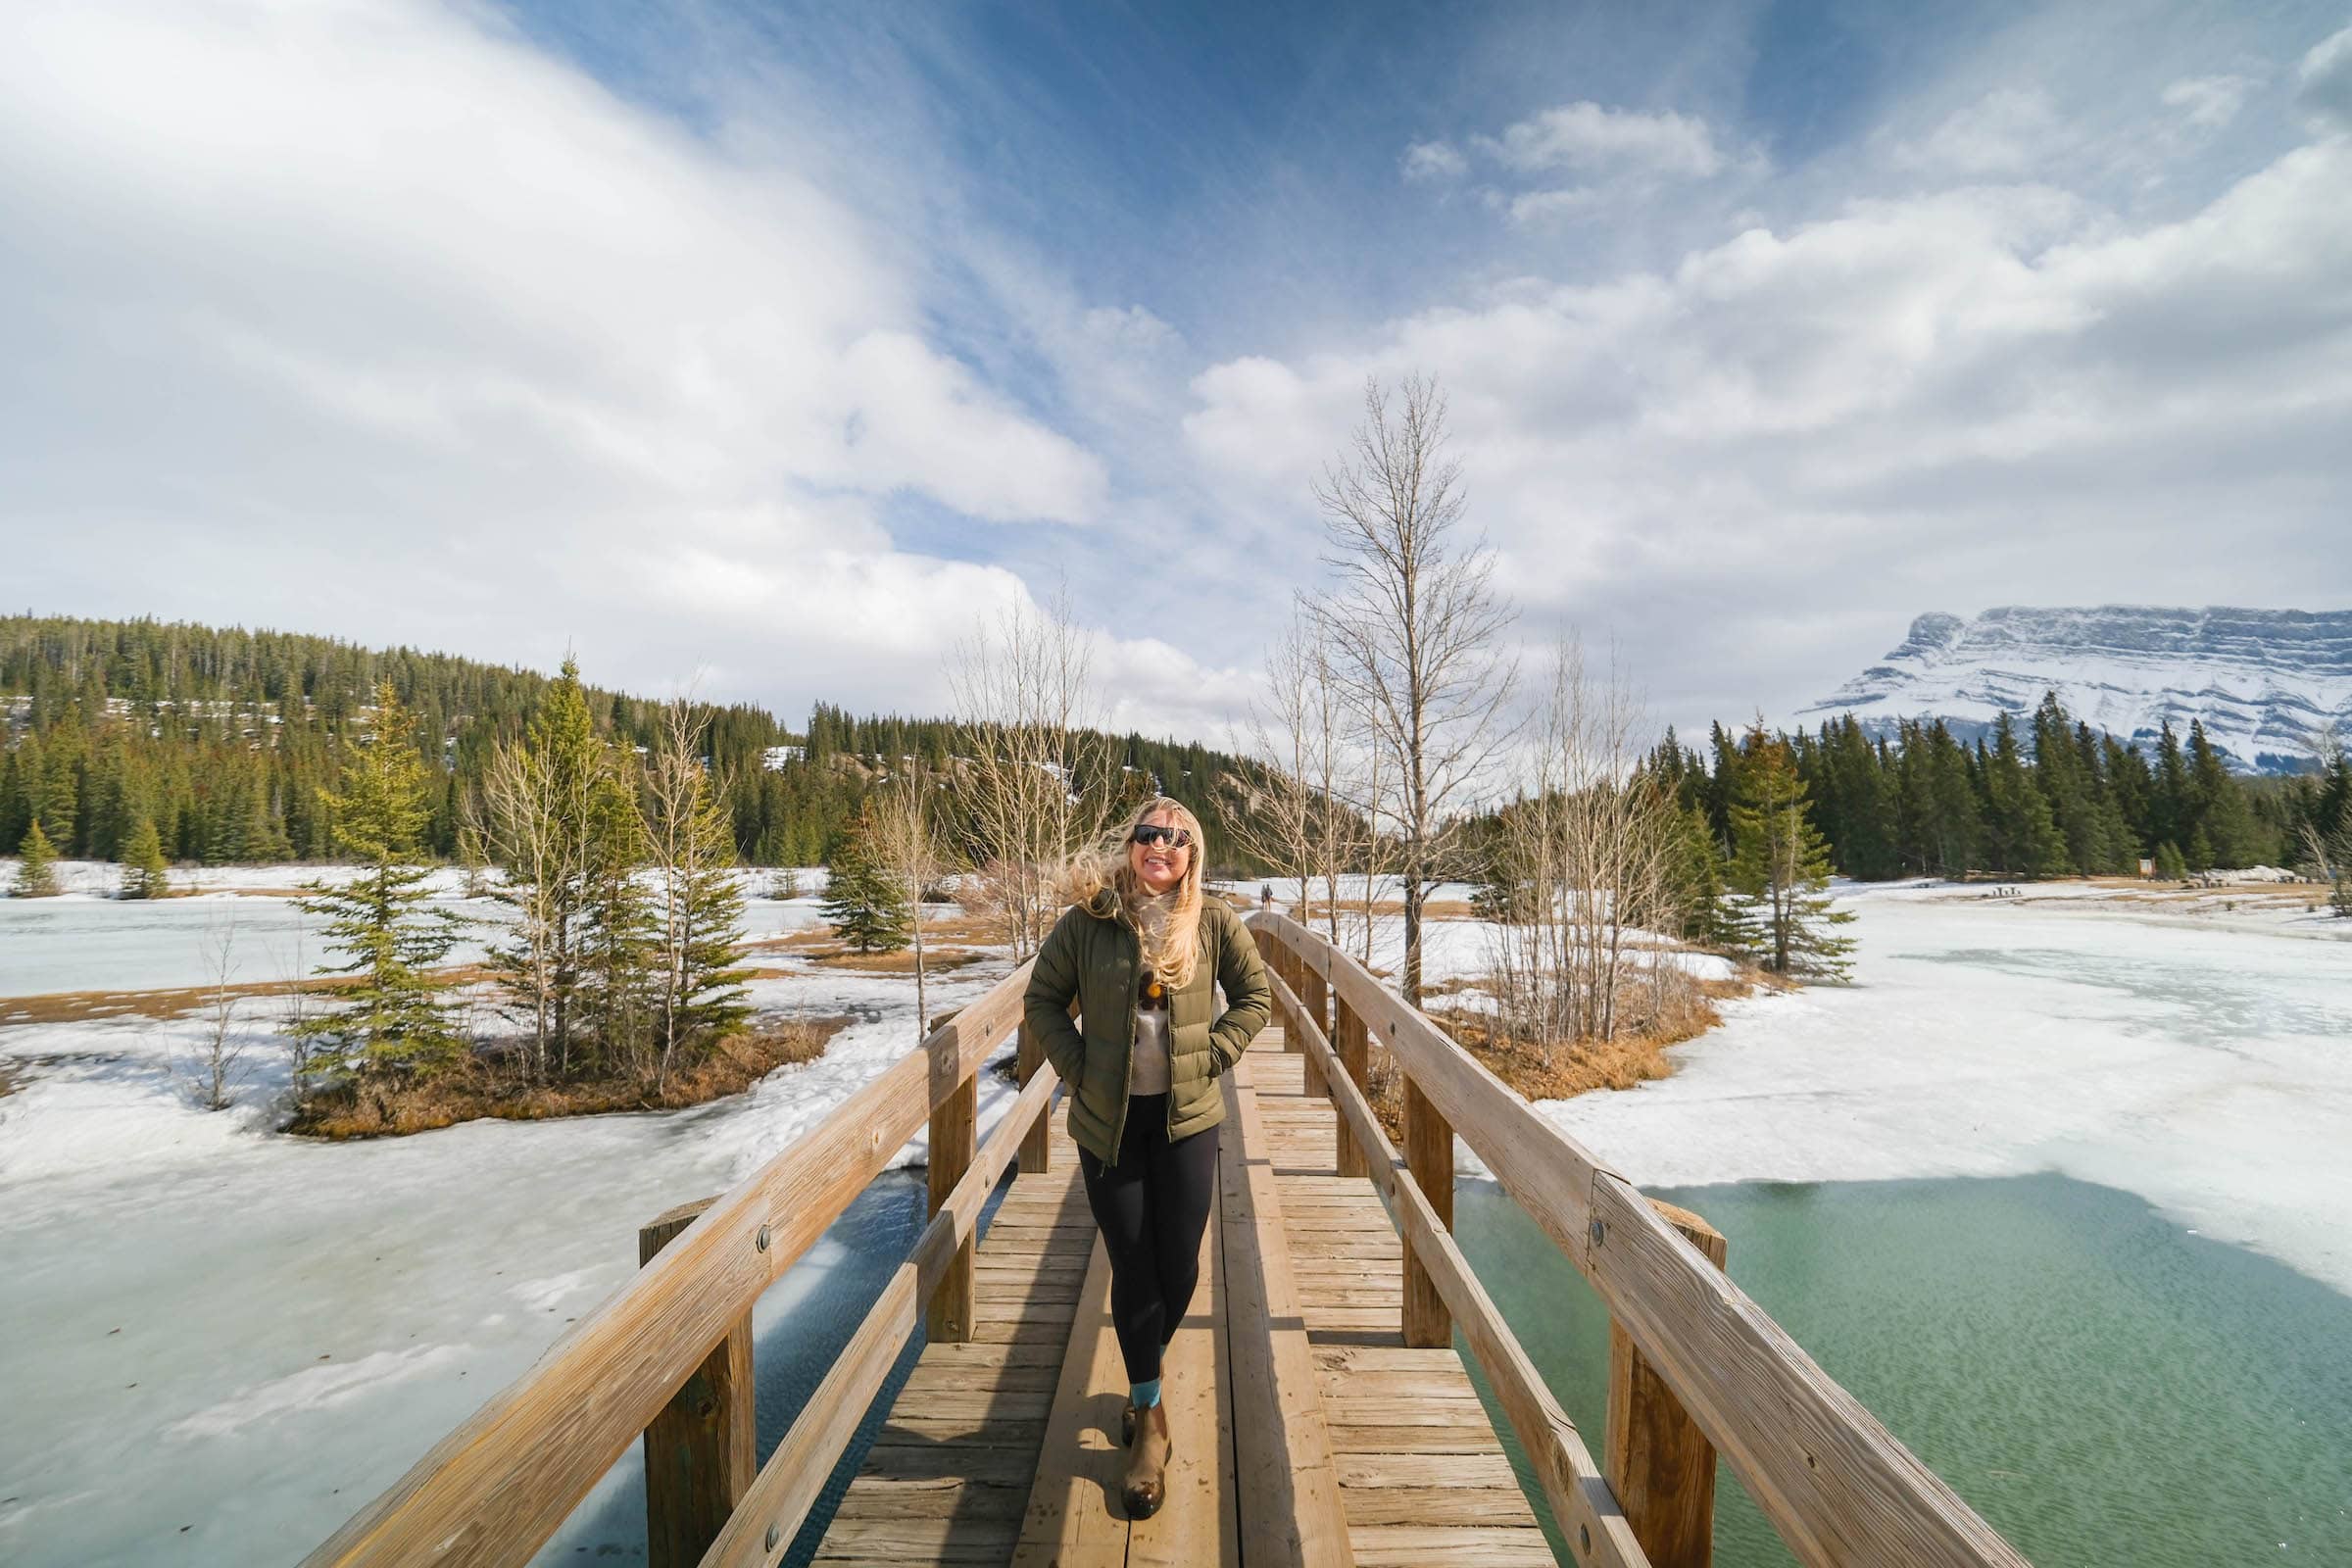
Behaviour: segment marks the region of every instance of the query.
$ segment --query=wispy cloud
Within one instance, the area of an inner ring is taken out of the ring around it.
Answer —
[[[2352,131],[2352,26],[2348,26],[2312,47],[2302,58],[2297,68],[2298,101],[2318,124],[2341,131]]]
[[[1400,172],[1407,180],[1440,180],[1457,178],[1468,172],[1468,161],[1457,148],[1442,139],[1409,144],[1400,162]]]
[[[1646,113],[1581,101],[1546,110],[1507,126],[1498,137],[1477,137],[1476,146],[1505,168],[1522,174],[1563,172],[1596,174],[1637,174],[1704,178],[1721,171],[1728,163],[1705,121],[1672,112]]]
[[[2180,109],[2191,126],[2217,130],[2234,120],[2250,93],[2259,85],[2254,78],[2236,73],[2180,78],[2164,87],[2160,99],[2166,106]]]

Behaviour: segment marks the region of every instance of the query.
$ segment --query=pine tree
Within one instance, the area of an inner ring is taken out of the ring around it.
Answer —
[[[125,840],[122,860],[123,866],[122,896],[125,899],[155,899],[170,896],[168,866],[163,851],[160,836],[151,817],[140,814]]]
[[[824,910],[829,925],[853,950],[860,953],[897,951],[908,942],[911,916],[905,894],[874,862],[869,850],[872,823],[863,808],[831,862]]]
[[[20,848],[20,864],[12,892],[16,898],[36,898],[57,896],[62,890],[55,875],[56,850],[37,817],[25,833]]]
[[[298,906],[323,919],[325,943],[343,961],[322,963],[317,972],[357,976],[357,983],[335,994],[331,1004],[295,1025],[298,1035],[328,1047],[314,1058],[315,1071],[350,1070],[364,1077],[429,1070],[456,1057],[464,1049],[439,997],[443,986],[428,973],[459,941],[461,922],[452,913],[431,907],[427,868],[416,862],[417,840],[427,817],[430,781],[414,738],[414,719],[388,679],[377,688],[375,710],[357,744],[346,746],[339,791],[320,790],[321,802],[333,821],[335,849],[361,862],[361,874],[341,886],[316,881]]]
[[[608,753],[590,793],[586,870],[580,895],[582,982],[579,999],[581,1015],[608,1071],[640,1064],[639,1051],[651,1037],[656,940],[656,912],[652,893],[635,875],[646,857],[644,830],[633,794]]]
[[[1836,978],[1844,975],[1853,940],[1835,935],[1835,927],[1852,921],[1852,912],[1836,908],[1826,893],[1831,872],[1829,847],[1808,817],[1806,794],[1788,742],[1766,735],[1759,723],[1743,738],[1740,791],[1731,808],[1735,846],[1728,880],[1744,901],[1752,924],[1748,940],[1766,966],[1778,973]]]
[[[2178,846],[2168,840],[2157,845],[2154,856],[2157,877],[2168,880],[2182,881],[2187,879],[2189,871],[2185,858]]]
[[[1985,763],[1985,786],[1995,869],[2028,876],[2063,876],[2073,869],[2066,843],[2056,827],[2048,802],[2025,767],[2012,718],[2005,710],[1996,721],[1994,744]]]
[[[751,1014],[743,967],[743,897],[734,875],[734,834],[722,799],[701,759],[684,745],[658,759],[646,826],[659,881],[659,965],[655,988],[655,1027],[663,1076],[682,1058],[736,1031]]]

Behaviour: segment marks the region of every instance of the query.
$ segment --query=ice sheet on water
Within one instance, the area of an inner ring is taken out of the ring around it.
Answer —
[[[1677,1074],[1631,1091],[1547,1103],[1544,1113],[1637,1182],[1686,1186],[1739,1180],[1829,1181],[2054,1171],[2133,1191],[2204,1234],[2255,1247],[2342,1291],[2352,1292],[2352,943],[2309,939],[2255,925],[2172,922],[2082,900],[2069,906],[1982,900],[1929,889],[1847,894],[1858,914],[1856,983],[1727,1004],[1723,1028],[1677,1051]]]

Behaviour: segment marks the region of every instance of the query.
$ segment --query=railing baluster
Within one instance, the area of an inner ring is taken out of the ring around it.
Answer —
[[[1343,996],[1338,1002],[1336,1034],[1333,1041],[1341,1065],[1359,1090],[1367,1088],[1368,1046],[1364,1022]],[[1342,1177],[1365,1176],[1369,1168],[1366,1154],[1342,1117],[1337,1128],[1336,1174]]]
[[[965,1077],[931,1115],[929,1124],[928,1215],[938,1215],[970,1164],[976,1146],[977,1075]],[[976,1281],[975,1238],[967,1236],[945,1270],[928,1303],[926,1321],[928,1336],[934,1342],[962,1343],[972,1334]]]
[[[1040,1116],[1021,1144],[1018,1153],[1018,1171],[1024,1175],[1044,1174],[1050,1169],[1050,1117]],[[1045,1060],[1042,1046],[1025,1022],[1018,1027],[1016,1060],[1019,1084],[1025,1088]]]
[[[1610,1369],[1603,1473],[1653,1568],[1709,1568],[1716,1457],[1712,1445],[1620,1325],[1611,1319]],[[1729,1252],[1727,1239],[1695,1213],[1653,1200],[1656,1211],[1720,1270]]]
[[[1453,1130],[1409,1076],[1404,1074],[1402,1110],[1403,1153],[1414,1180],[1441,1224],[1450,1231],[1453,1223]],[[1450,1348],[1453,1326],[1442,1296],[1408,1237],[1402,1245],[1401,1335],[1406,1348]]]
[[[1315,1025],[1329,1040],[1331,1028],[1328,1005],[1328,987],[1320,961],[1302,953],[1294,955],[1294,962],[1298,978],[1293,989]],[[1310,1052],[1304,1064],[1304,1089],[1309,1096],[1325,1096],[1328,1092],[1319,1055]]]
[[[649,1568],[694,1568],[716,1538],[757,1472],[755,1393],[751,1318],[748,1312],[739,1319],[643,1432]],[[641,1269],[716,1200],[715,1196],[671,1209],[639,1229]]]

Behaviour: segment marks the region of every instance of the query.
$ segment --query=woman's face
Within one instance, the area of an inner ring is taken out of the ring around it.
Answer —
[[[1196,846],[1177,848],[1165,837],[1148,846],[1132,837],[1127,847],[1131,870],[1152,896],[1169,892],[1183,880]],[[1155,825],[1175,831],[1184,831],[1165,809],[1148,815],[1143,825]]]

